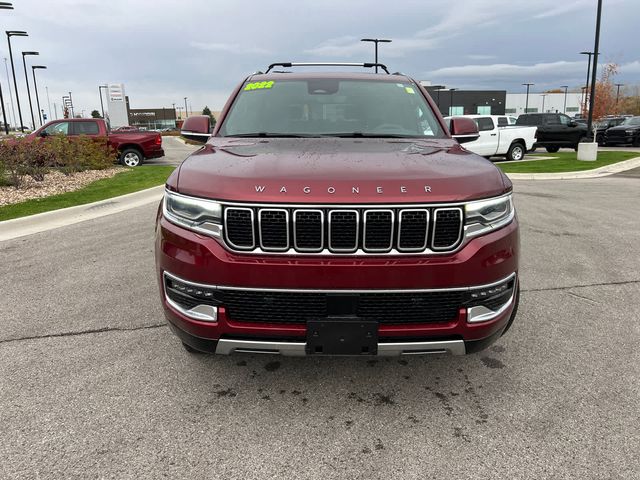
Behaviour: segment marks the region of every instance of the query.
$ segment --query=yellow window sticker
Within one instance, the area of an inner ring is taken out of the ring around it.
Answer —
[[[411,87],[405,87],[405,91],[410,94],[415,94],[415,92],[413,88]]]
[[[262,82],[256,82],[250,83],[245,86],[244,91],[256,90],[263,89],[269,89],[273,87],[274,83],[274,81],[264,81]]]

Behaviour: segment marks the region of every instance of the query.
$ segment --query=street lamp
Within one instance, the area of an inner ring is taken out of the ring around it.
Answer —
[[[521,85],[526,86],[526,95],[525,110],[524,114],[528,113],[528,101],[530,86],[536,85],[533,83],[524,83]]]
[[[33,55],[39,55],[39,52],[34,51],[30,51],[24,52],[23,50],[22,54],[25,77],[27,88],[28,97],[31,116],[32,120],[33,128],[36,129],[32,106],[32,102],[30,94],[30,89],[28,81],[28,77],[25,59],[27,55],[35,56]]]
[[[31,67],[32,71],[34,86],[35,93],[37,105],[39,115],[40,125],[41,126],[44,124],[39,103],[39,99],[36,80],[35,70],[38,69],[45,69],[48,67],[41,65],[35,65]],[[35,126],[34,124],[34,128],[35,130]]]
[[[102,117],[105,118],[104,108],[103,104],[102,91],[103,87],[105,90],[108,89],[108,85],[99,85],[99,93],[100,101],[101,105]]]
[[[378,43],[390,43],[393,41],[389,39],[368,38],[364,38],[360,40],[363,42],[371,42],[375,44],[375,73],[378,73]]]
[[[566,85],[564,85],[559,88],[564,88],[564,104],[563,113],[567,114],[566,113],[566,109],[567,97],[568,86]]]
[[[11,63],[14,86],[16,97],[16,101],[18,109],[19,118],[20,122],[20,130],[24,133],[24,128],[20,105],[18,89],[16,79],[14,63],[12,54],[11,41],[11,36],[28,36],[28,33],[24,31],[5,31],[7,38],[10,56],[10,63]]]
[[[9,128],[7,120],[4,102],[1,85],[0,86],[0,102],[2,105],[2,113],[4,125],[5,132],[8,136],[9,132]],[[0,2],[0,9],[7,10],[12,10],[13,8],[12,4],[8,2]],[[10,82],[9,84],[9,93],[10,91]],[[5,60],[5,66],[6,64],[6,58]],[[13,101],[11,104],[13,105]]]
[[[593,56],[593,68],[591,74],[591,89],[589,101],[589,112],[587,124],[587,130],[589,137],[592,133],[593,114],[595,99],[595,88],[599,51],[600,29],[601,22],[602,0],[598,0],[596,18],[596,26],[594,47]]]
[[[624,86],[624,84],[618,83],[613,84],[617,87],[616,100],[616,110],[618,106],[619,95],[620,91],[620,87]]]
[[[187,97],[184,97],[185,107],[185,119],[188,118],[187,101]]]
[[[583,102],[584,108],[585,110],[587,107],[588,92],[589,84],[589,80],[591,69],[591,58],[593,54],[593,52],[587,51],[583,51],[579,53],[583,55],[588,55],[588,65],[586,81],[584,91],[584,98]]]

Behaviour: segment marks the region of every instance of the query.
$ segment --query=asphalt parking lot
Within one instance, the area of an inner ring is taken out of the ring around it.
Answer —
[[[156,204],[0,243],[2,298],[0,310],[0,478],[310,478],[629,479],[640,478],[640,241],[640,199],[638,178],[622,175],[590,180],[515,182],[516,198],[522,229],[521,302],[517,321],[507,335],[487,351],[465,357],[434,356],[384,359],[362,358],[284,358],[257,356],[190,356],[166,327],[159,302],[153,263],[153,222]]]

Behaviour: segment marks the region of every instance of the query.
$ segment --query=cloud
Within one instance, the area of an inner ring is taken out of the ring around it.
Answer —
[[[190,42],[190,46],[194,48],[206,51],[211,51],[238,54],[257,54],[264,55],[272,53],[268,50],[260,47],[253,46],[253,47],[242,46],[238,44],[218,43]]]
[[[524,80],[532,79],[539,76],[558,75],[571,75],[584,71],[585,63],[580,61],[569,62],[565,61],[557,61],[530,65],[504,64],[476,65],[468,65],[451,67],[447,67],[435,70],[429,73],[430,76],[436,78],[448,77],[461,78],[480,78],[507,79],[518,78]]]
[[[471,54],[467,55],[467,58],[478,61],[481,60],[489,60],[494,59],[497,57],[494,55],[474,54]]]

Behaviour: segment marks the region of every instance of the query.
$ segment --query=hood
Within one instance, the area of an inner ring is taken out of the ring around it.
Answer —
[[[416,203],[461,201],[499,195],[510,189],[511,185],[491,162],[462,148],[456,141],[449,139],[428,140],[396,139],[311,138],[268,138],[264,139],[214,138],[209,143],[186,159],[180,167],[176,189],[183,194],[219,200],[246,202],[309,203]]]

